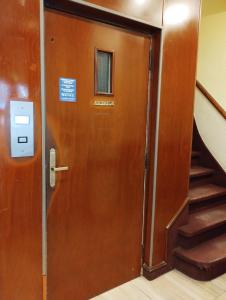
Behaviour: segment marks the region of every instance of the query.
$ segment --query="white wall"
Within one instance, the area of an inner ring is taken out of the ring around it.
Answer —
[[[200,134],[209,150],[226,172],[226,120],[219,114],[217,110],[213,108],[212,104],[203,96],[201,92],[197,88],[196,92],[195,111],[195,117],[197,126]]]
[[[205,88],[206,87],[209,92],[223,107],[226,111],[226,1],[224,0],[225,6],[225,10],[219,13],[207,15],[202,17],[200,27],[199,48],[198,61],[197,74],[197,78]],[[217,5],[218,0],[210,0]],[[208,2],[209,0],[205,0]]]
[[[200,26],[199,48],[197,72],[197,78],[200,82],[207,90],[218,102],[226,111],[226,0],[203,0],[203,14]],[[226,121],[219,113],[197,89],[195,100],[195,118],[199,132],[204,142],[210,151],[226,172]]]

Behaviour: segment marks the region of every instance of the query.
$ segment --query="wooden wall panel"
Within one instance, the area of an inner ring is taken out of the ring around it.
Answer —
[[[0,14],[1,27],[0,32],[0,71],[0,185],[0,299],[11,300],[42,300],[41,251],[41,127],[40,104],[40,71],[39,48],[39,0],[30,1],[22,0],[2,0]],[[35,104],[35,154],[34,158],[16,159],[10,158],[9,134],[9,103],[11,99],[32,100]]]
[[[128,0],[87,0],[87,2],[90,2],[94,4],[98,5],[114,10],[127,15],[131,17],[137,18],[156,26],[162,26],[162,20],[163,0]]]
[[[165,260],[166,246],[166,227],[183,203],[188,193],[189,173],[191,149],[193,120],[193,111],[196,67],[200,0],[165,0],[164,19],[163,63],[162,75],[161,98],[160,121],[159,135],[158,160],[156,206],[155,226],[154,237],[154,249],[153,264],[156,265]]]

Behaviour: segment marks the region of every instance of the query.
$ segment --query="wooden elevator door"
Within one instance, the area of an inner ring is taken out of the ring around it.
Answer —
[[[141,267],[142,216],[143,204],[144,164],[148,91],[150,37],[124,30],[108,25],[53,11],[45,11],[46,33],[46,99],[47,121],[47,154],[51,148],[55,148],[57,166],[66,165],[69,170],[56,173],[56,186],[52,188],[48,186],[48,214],[47,218],[48,238],[48,300],[84,300],[139,276]],[[95,49],[113,53],[112,68],[112,95],[95,94]],[[59,78],[76,79],[76,100],[72,102],[60,101]]]

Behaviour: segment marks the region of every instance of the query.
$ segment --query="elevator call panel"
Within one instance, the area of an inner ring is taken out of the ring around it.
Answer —
[[[27,101],[10,101],[10,120],[11,146],[11,157],[29,157],[34,156],[34,113],[33,102]]]

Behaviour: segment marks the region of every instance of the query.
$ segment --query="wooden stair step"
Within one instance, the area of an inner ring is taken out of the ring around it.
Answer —
[[[189,215],[189,219],[188,224],[185,225],[179,228],[179,233],[184,236],[187,237],[193,237],[197,235],[217,227],[222,225],[226,223],[226,204],[222,204],[224,205],[220,205],[194,213]]]
[[[189,193],[190,203],[192,203],[202,201],[213,198],[220,197],[226,195],[226,188],[221,186],[219,186],[212,184],[207,184],[203,185],[190,188]]]
[[[190,171],[190,177],[191,179],[194,178],[206,176],[209,176],[213,174],[214,172],[214,170],[209,168],[207,168],[200,166],[191,166]]]
[[[215,238],[202,243],[193,248],[189,249],[185,249],[180,247],[176,248],[174,254],[186,262],[194,265],[201,269],[205,269],[212,268],[217,264],[221,263],[226,262],[226,233]]]
[[[192,158],[196,158],[200,157],[200,152],[198,151],[193,150],[192,153]]]

